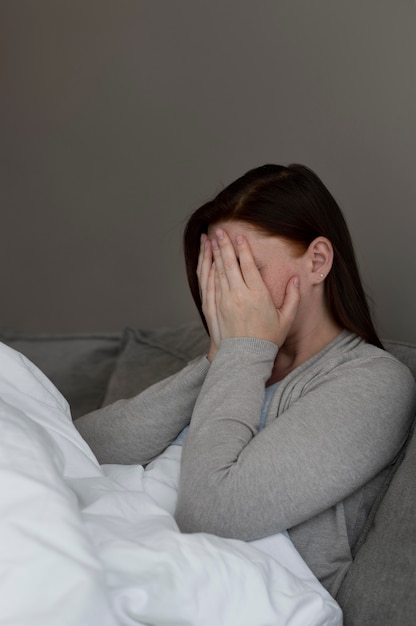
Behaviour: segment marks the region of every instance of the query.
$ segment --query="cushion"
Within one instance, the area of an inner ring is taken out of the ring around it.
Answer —
[[[337,599],[344,611],[344,626],[388,626],[395,624],[402,626],[414,626],[416,611],[416,490],[416,436],[413,431],[403,459],[394,475],[375,513],[374,518],[369,520],[367,536],[362,544],[338,594]]]
[[[407,448],[400,455],[374,505],[354,552],[354,561],[336,597],[344,610],[344,626],[365,626],[398,624],[405,626],[413,625],[416,612],[416,598],[414,591],[416,584],[416,499],[415,491],[416,477],[416,436],[414,430],[409,436]],[[416,379],[416,346],[404,342],[392,341],[383,341],[385,348],[408,367]]]
[[[115,368],[109,382],[103,405],[108,405],[121,398],[130,398],[149,386],[179,371],[189,362],[197,357],[207,353],[209,342],[208,336],[201,323],[197,322],[192,322],[174,327],[167,327],[152,329],[138,329],[127,327],[124,331],[123,346]]]
[[[3,342],[21,353],[37,366],[54,384],[70,404],[73,419],[100,407],[106,392],[107,384],[116,362],[121,345],[121,333],[115,334],[91,335],[54,335],[38,334],[34,335],[7,332],[0,338]]]
[[[384,347],[392,354],[401,361],[411,370],[414,377],[416,380],[416,345],[403,342],[389,340],[383,342]]]

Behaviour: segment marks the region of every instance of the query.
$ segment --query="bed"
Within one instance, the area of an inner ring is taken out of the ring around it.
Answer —
[[[20,352],[0,343],[1,484],[0,517],[1,530],[0,625],[11,626],[126,626],[132,625],[191,626],[341,625],[342,615],[339,606],[320,584],[298,554],[286,533],[256,542],[246,543],[205,534],[181,534],[174,517],[181,448],[173,445],[144,469],[140,466],[100,465],[74,426],[68,402],[49,379]]]

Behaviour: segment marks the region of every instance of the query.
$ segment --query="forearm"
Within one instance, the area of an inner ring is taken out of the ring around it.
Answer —
[[[239,491],[244,498],[245,486],[244,467],[239,477],[239,458],[258,432],[266,382],[270,376],[277,350],[275,345],[267,341],[245,338],[224,339],[205,380],[193,412],[189,433],[183,449],[180,485],[176,517],[179,525],[183,531],[203,530],[217,532],[215,527],[210,528],[210,517],[207,513],[212,504],[214,517],[220,516],[229,506],[235,480],[240,481]]]
[[[74,422],[80,433],[90,446],[100,463],[145,464],[162,452],[185,426],[189,423],[196,400],[209,367],[208,359],[204,358],[190,364],[178,373],[152,386],[133,398],[119,401],[81,417]]]

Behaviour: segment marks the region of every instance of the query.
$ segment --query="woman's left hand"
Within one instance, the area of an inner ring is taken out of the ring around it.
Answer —
[[[261,276],[255,264],[248,242],[242,235],[236,238],[236,251],[230,239],[225,231],[219,228],[216,232],[216,238],[212,240],[212,249],[215,262],[215,297],[218,322],[222,338],[233,337],[252,337],[270,341],[280,346],[284,343],[296,316],[300,300],[299,283],[299,278],[295,276],[290,279],[287,285],[283,304],[279,309],[275,308],[270,293]]]

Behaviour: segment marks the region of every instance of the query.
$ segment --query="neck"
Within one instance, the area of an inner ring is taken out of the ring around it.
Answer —
[[[281,380],[297,367],[319,352],[332,341],[341,332],[342,328],[333,319],[331,315],[327,314],[319,318],[319,322],[309,324],[294,332],[287,338],[285,342],[279,349],[270,378],[266,384],[269,385]]]

